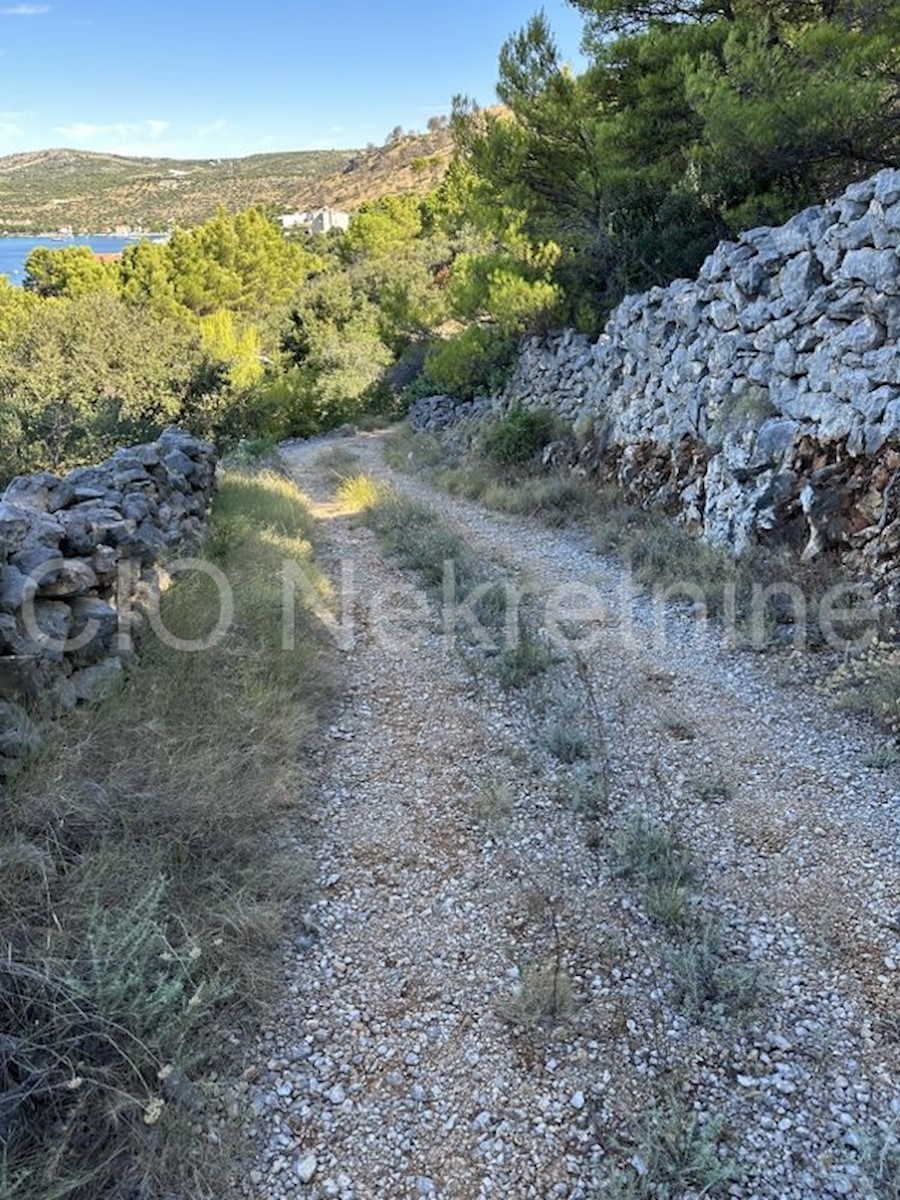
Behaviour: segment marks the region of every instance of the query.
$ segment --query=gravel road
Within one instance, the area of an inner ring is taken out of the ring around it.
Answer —
[[[657,1166],[640,1139],[655,1120],[656,1142],[668,1116],[731,1167],[731,1178],[702,1194],[781,1200],[898,1195],[900,1159],[883,1158],[885,1182],[869,1169],[900,1113],[900,841],[897,773],[863,766],[873,735],[830,709],[797,666],[736,652],[683,608],[667,610],[663,637],[653,603],[631,593],[620,566],[595,554],[583,530],[550,529],[448,497],[384,465],[380,435],[360,435],[339,444],[359,455],[362,469],[436,509],[501,576],[529,590],[533,618],[542,623],[546,597],[564,585],[590,586],[597,611],[581,628],[595,639],[587,670],[600,709],[611,786],[596,829],[586,820],[584,797],[596,780],[591,760],[564,763],[550,750],[559,727],[578,731],[597,754],[601,737],[573,662],[564,660],[523,692],[503,692],[490,669],[450,643],[437,616],[413,621],[423,602],[411,578],[382,556],[372,532],[331,504],[333,487],[316,462],[326,442],[292,445],[283,457],[320,517],[321,561],[336,582],[353,564],[355,644],[344,651],[348,679],[342,708],[317,767],[321,834],[317,850],[321,889],[284,956],[284,1000],[261,1035],[243,1090],[257,1130],[260,1157],[244,1182],[253,1200],[333,1196],[366,1200],[651,1196],[654,1190],[615,1191],[615,1169],[646,1189]],[[697,865],[690,919],[676,928],[650,918],[639,886],[616,871],[616,834],[637,814],[675,834]],[[694,1009],[684,1000],[685,961],[697,975],[699,931],[714,929],[724,962],[757,981],[751,996]],[[564,993],[556,1018],[533,1025],[510,1020],[510,1005],[549,970]],[[703,1181],[687,1169],[664,1196],[697,1197]]]

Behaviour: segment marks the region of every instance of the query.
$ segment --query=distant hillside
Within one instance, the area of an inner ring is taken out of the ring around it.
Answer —
[[[308,151],[262,154],[239,159],[195,160],[132,158],[65,149],[51,150],[0,157],[0,230],[41,231],[69,225],[82,232],[102,232],[120,225],[154,227],[192,224],[210,217],[220,203],[234,211],[259,202],[286,211],[323,204],[353,209],[363,202],[393,192],[425,192],[441,180],[451,153],[451,137],[447,129],[431,134],[406,136],[391,145],[359,151]]]
[[[352,210],[364,202],[389,194],[417,193],[424,194],[434,188],[444,178],[452,153],[453,145],[450,130],[440,130],[433,134],[408,136],[394,145],[368,149],[352,155],[340,172],[301,184],[293,195],[293,205],[299,208],[327,204]]]

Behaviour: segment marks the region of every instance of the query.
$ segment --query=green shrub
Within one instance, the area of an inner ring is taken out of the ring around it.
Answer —
[[[556,430],[556,422],[551,412],[542,409],[530,410],[517,407],[510,410],[505,416],[488,427],[482,438],[482,449],[488,459],[500,466],[522,465],[532,461],[553,437]]]
[[[472,326],[457,336],[432,346],[426,356],[422,378],[416,385],[416,394],[445,394],[464,399],[471,399],[478,395],[490,395],[501,391],[513,369],[517,345],[516,339],[495,329],[481,326]]]
[[[688,1016],[695,1020],[708,1016],[723,1017],[736,1014],[756,1002],[760,989],[759,970],[723,948],[720,929],[708,920],[671,958],[670,969],[678,1004]]]
[[[663,1103],[653,1103],[644,1116],[633,1144],[621,1147],[621,1158],[628,1166],[603,1165],[589,1194],[599,1200],[677,1200],[683,1197],[709,1197],[726,1195],[725,1186],[740,1176],[735,1162],[722,1157],[719,1144],[723,1141],[723,1121],[714,1117],[705,1123],[675,1095],[668,1095]]]

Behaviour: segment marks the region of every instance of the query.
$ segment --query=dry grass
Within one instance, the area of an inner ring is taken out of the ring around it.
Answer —
[[[281,651],[280,563],[288,555],[311,567],[311,523],[294,485],[275,475],[229,474],[216,500],[210,552],[233,586],[237,619],[216,648],[186,656],[147,636],[139,664],[116,697],[56,725],[40,758],[17,780],[0,812],[0,905],[4,956],[0,970],[0,1138],[0,1194],[9,1200],[221,1197],[227,1194],[228,1156],[206,1139],[205,1080],[211,1068],[222,1072],[226,1047],[265,999],[285,912],[310,886],[310,866],[300,855],[279,853],[278,820],[303,794],[302,752],[312,744],[330,688],[322,643],[308,612],[298,616],[304,631],[292,653]],[[184,579],[163,598],[165,624],[182,637],[205,634],[215,622],[219,603],[205,576]]]
[[[535,1026],[543,1023],[564,1021],[573,1012],[575,1005],[571,979],[555,957],[551,957],[527,964],[521,970],[519,981],[513,993],[498,1004],[497,1013],[504,1020],[511,1024],[522,1026]]]
[[[387,499],[389,494],[387,487],[367,474],[358,473],[345,476],[341,479],[335,496],[343,512],[349,515],[365,513]]]
[[[506,823],[510,818],[514,808],[513,797],[508,787],[503,783],[490,781],[479,789],[472,802],[472,813],[481,824],[493,828]]]
[[[421,473],[447,492],[503,512],[532,517],[554,527],[580,521],[589,525],[597,552],[621,558],[638,587],[660,599],[692,604],[697,614],[728,623],[734,618],[736,641],[760,649],[781,645],[803,634],[805,646],[820,646],[824,640],[818,622],[820,600],[830,588],[844,581],[836,559],[826,556],[804,563],[786,548],[758,547],[738,559],[706,543],[656,509],[628,501],[617,486],[594,479],[581,479],[557,470],[543,471],[533,465],[499,465],[476,448],[463,461],[446,451],[439,437],[411,433],[406,425],[391,433],[387,446],[388,460],[396,467]],[[840,625],[839,632],[851,640],[874,628],[869,607],[862,603]],[[873,694],[872,711],[897,703],[895,688],[888,697]],[[754,587],[766,593],[765,605],[754,604]],[[794,600],[805,596],[805,610]]]
[[[462,596],[486,581],[481,565],[469,549],[463,538],[443,525],[431,509],[406,499],[369,477],[361,477],[354,482],[359,491],[367,493],[370,500],[365,509],[367,523],[374,531],[383,549],[400,563],[403,568],[416,572],[426,590],[435,598],[443,596],[447,565],[451,563],[457,588]]]

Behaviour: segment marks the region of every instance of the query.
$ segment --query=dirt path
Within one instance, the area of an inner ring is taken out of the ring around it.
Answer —
[[[379,613],[415,603],[415,587],[380,554],[372,533],[330,508],[327,479],[314,466],[323,444],[293,447],[284,457],[321,515],[326,569],[351,562],[359,591],[347,697],[322,769],[321,896],[284,963],[289,1000],[259,1044],[259,1076],[248,1087],[264,1149],[245,1190],[258,1200],[291,1195],[381,1200],[430,1195],[455,1200],[643,1195],[595,1185],[656,1099],[685,1127],[689,1115],[726,1120],[718,1153],[736,1166],[735,1179],[709,1194],[773,1198],[873,1195],[860,1166],[865,1141],[900,1111],[897,1085],[900,871],[897,776],[862,767],[866,738],[808,694],[774,686],[770,666],[721,649],[718,637],[682,613],[671,615],[665,640],[652,645],[654,608],[640,597],[623,604],[621,571],[592,553],[582,533],[552,530],[455,501],[384,467],[378,436],[340,443],[358,454],[364,469],[434,507],[484,556],[541,597],[562,583],[590,583],[607,609],[590,669],[602,705],[611,758],[610,828],[637,811],[674,826],[701,866],[699,916],[715,921],[730,955],[761,970],[764,984],[747,1012],[686,1017],[674,978],[686,944],[646,918],[634,886],[615,876],[608,844],[591,845],[574,796],[579,775],[548,752],[542,728],[587,706],[574,678],[551,695],[506,694],[447,645],[436,620],[386,645]],[[497,1013],[533,964],[555,963],[557,953],[574,1001],[566,1019],[532,1028],[511,1024]],[[686,1174],[672,1196],[697,1196],[704,1181]],[[641,1149],[630,1172],[634,1180],[648,1163]]]

